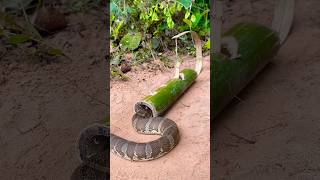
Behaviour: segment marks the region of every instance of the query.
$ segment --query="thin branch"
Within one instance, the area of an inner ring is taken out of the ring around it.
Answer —
[[[242,140],[249,144],[254,144],[257,142],[255,140],[251,140],[237,134],[231,131],[231,129],[229,129],[229,128],[225,126],[224,128],[228,131],[230,135],[235,137],[239,139],[240,140]]]
[[[27,21],[28,30],[32,32],[31,33],[37,37],[38,39],[42,39],[42,37],[39,33],[34,27],[29,18],[25,10],[25,9],[21,3],[20,2],[20,6],[22,10],[26,23]]]

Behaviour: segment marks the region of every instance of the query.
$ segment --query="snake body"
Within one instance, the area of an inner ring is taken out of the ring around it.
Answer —
[[[140,143],[127,140],[114,134],[110,134],[110,148],[113,153],[125,159],[132,161],[146,161],[155,159],[163,156],[172,150],[178,143],[180,138],[178,128],[175,122],[167,118],[161,117],[153,117],[151,109],[141,107],[134,115],[132,119],[132,125],[135,130],[139,133],[144,134],[154,134],[161,135],[161,137],[153,141],[144,143]],[[192,36],[195,41],[196,55],[196,64],[195,71],[200,74],[202,67],[202,49],[201,40],[197,33],[193,31],[186,31],[173,37],[176,41],[177,46],[177,38],[187,33],[191,33]],[[176,64],[176,71],[175,78],[180,78],[180,67],[181,63],[179,59],[176,45],[176,55],[178,60]]]
[[[152,117],[151,113],[146,109],[134,113],[132,120],[132,125],[135,130],[139,133],[144,134],[154,134],[161,135],[161,137],[155,140],[149,142],[143,143],[135,142],[127,140],[114,134],[110,134],[110,146],[111,152],[125,159],[132,161],[146,161],[155,159],[161,157],[169,152],[176,146],[179,141],[179,133],[178,128],[175,122],[167,118],[161,117]]]
[[[92,168],[106,171],[110,168],[107,162],[109,158],[109,151],[127,160],[134,161],[144,161],[153,160],[161,157],[170,152],[178,143],[180,139],[179,131],[176,123],[170,119],[158,116],[158,113],[153,113],[153,110],[147,107],[141,106],[136,111],[132,118],[132,127],[139,133],[144,134],[161,135],[161,137],[155,140],[148,142],[135,142],[125,139],[114,134],[109,133],[109,126],[97,124],[87,128],[80,135],[78,147],[80,158],[86,165]],[[175,39],[177,44],[177,38],[187,33],[190,33],[195,41],[196,55],[196,64],[195,71],[199,74],[202,68],[202,51],[201,40],[195,31],[186,31],[172,38]],[[180,78],[180,61],[177,61],[175,78]],[[110,137],[110,142],[105,140]],[[176,55],[179,60],[178,55],[176,49]]]

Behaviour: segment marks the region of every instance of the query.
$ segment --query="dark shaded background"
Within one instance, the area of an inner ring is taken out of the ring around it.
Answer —
[[[278,54],[273,60],[238,97],[213,123],[214,127],[211,131],[214,138],[213,148],[211,154],[212,158],[211,165],[213,177],[218,180],[258,180],[282,180],[286,179],[295,180],[301,179],[312,180],[320,179],[320,117],[319,113],[320,91],[320,22],[319,18],[320,14],[320,2],[316,0],[305,1],[301,0],[296,0],[295,18],[292,33],[280,49]],[[232,0],[224,2],[224,17],[225,21],[224,30],[238,22],[249,21],[258,22],[271,27],[274,1],[260,0]]]
[[[77,139],[82,129],[95,122],[101,122],[108,114],[109,107],[108,66],[105,57],[108,46],[106,38],[106,20],[103,11],[91,10],[88,12],[71,14],[67,16],[69,23],[67,28],[47,37],[47,41],[61,47],[74,60],[70,61],[63,57],[44,59],[32,58],[22,49],[13,49],[5,53],[5,44],[0,44],[1,55],[0,64],[0,169],[0,179],[6,180],[17,179],[33,180],[38,179],[57,179],[62,180],[69,179],[73,171],[80,163],[76,150]]]

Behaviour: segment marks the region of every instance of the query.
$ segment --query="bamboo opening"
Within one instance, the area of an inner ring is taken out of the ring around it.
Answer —
[[[134,112],[137,112],[142,110],[146,110],[150,112],[150,115],[151,113],[153,117],[159,116],[158,115],[158,113],[155,108],[151,103],[144,101],[140,101],[136,103],[134,107]]]

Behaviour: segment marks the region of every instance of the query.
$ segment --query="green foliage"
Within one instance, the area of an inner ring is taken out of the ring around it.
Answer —
[[[9,41],[11,44],[15,44],[15,45],[26,42],[31,40],[33,39],[29,36],[24,34],[13,34],[9,36]]]
[[[62,50],[55,48],[49,48],[47,52],[49,55],[54,56],[63,56],[64,54],[62,51]]]
[[[210,49],[210,39],[208,39],[204,44],[204,48],[209,49]]]
[[[111,29],[110,27],[112,40],[116,42],[124,35],[133,31],[137,31],[143,34],[151,34],[154,36],[158,35],[163,36],[163,31],[167,29],[178,29],[179,31],[192,30],[198,32],[201,36],[205,36],[209,34],[210,27],[209,20],[209,3],[203,0],[197,0],[193,2],[189,0],[167,1],[161,0],[146,1],[140,0],[127,1],[123,0],[112,0],[110,4],[111,15],[110,19]]]
[[[127,49],[129,50],[133,50],[137,48],[139,46],[141,39],[142,36],[141,33],[137,32],[139,33],[135,33],[129,34],[129,33],[122,37],[120,44],[121,42],[121,48],[125,50]]]
[[[71,58],[66,55],[61,49],[54,47],[44,41],[44,40],[33,26],[30,21],[28,16],[24,12],[25,16],[24,15],[25,19],[25,25],[23,26],[19,24],[18,23],[15,19],[15,18],[16,17],[9,13],[0,11],[0,38],[4,39],[6,43],[13,45],[14,45],[15,48],[24,43],[31,42],[37,47],[37,51],[32,54],[40,55],[41,54],[51,56],[63,56],[71,60]],[[23,6],[21,11],[25,11],[24,10]],[[32,48],[30,48],[30,52],[32,52]]]
[[[176,1],[183,5],[185,9],[189,9],[190,8],[192,4],[192,0],[180,0]]]
[[[124,60],[123,55],[127,53],[133,53],[132,64],[140,63],[148,58],[154,58],[155,51],[160,52],[164,50],[173,50],[175,44],[171,37],[184,31],[191,30],[195,31],[205,40],[209,38],[210,31],[209,8],[209,0],[168,0],[153,0],[149,1],[137,0],[111,0],[110,5],[110,28],[111,42],[112,46],[118,49],[110,62],[114,66],[120,65],[120,63]],[[193,51],[193,43],[191,37],[187,36],[183,36],[180,44],[179,47]],[[138,34],[138,37],[134,37]]]
[[[112,73],[110,73],[112,77],[119,77],[123,80],[127,80],[130,78],[124,74],[120,69],[119,67],[115,66],[111,66],[110,72]]]

